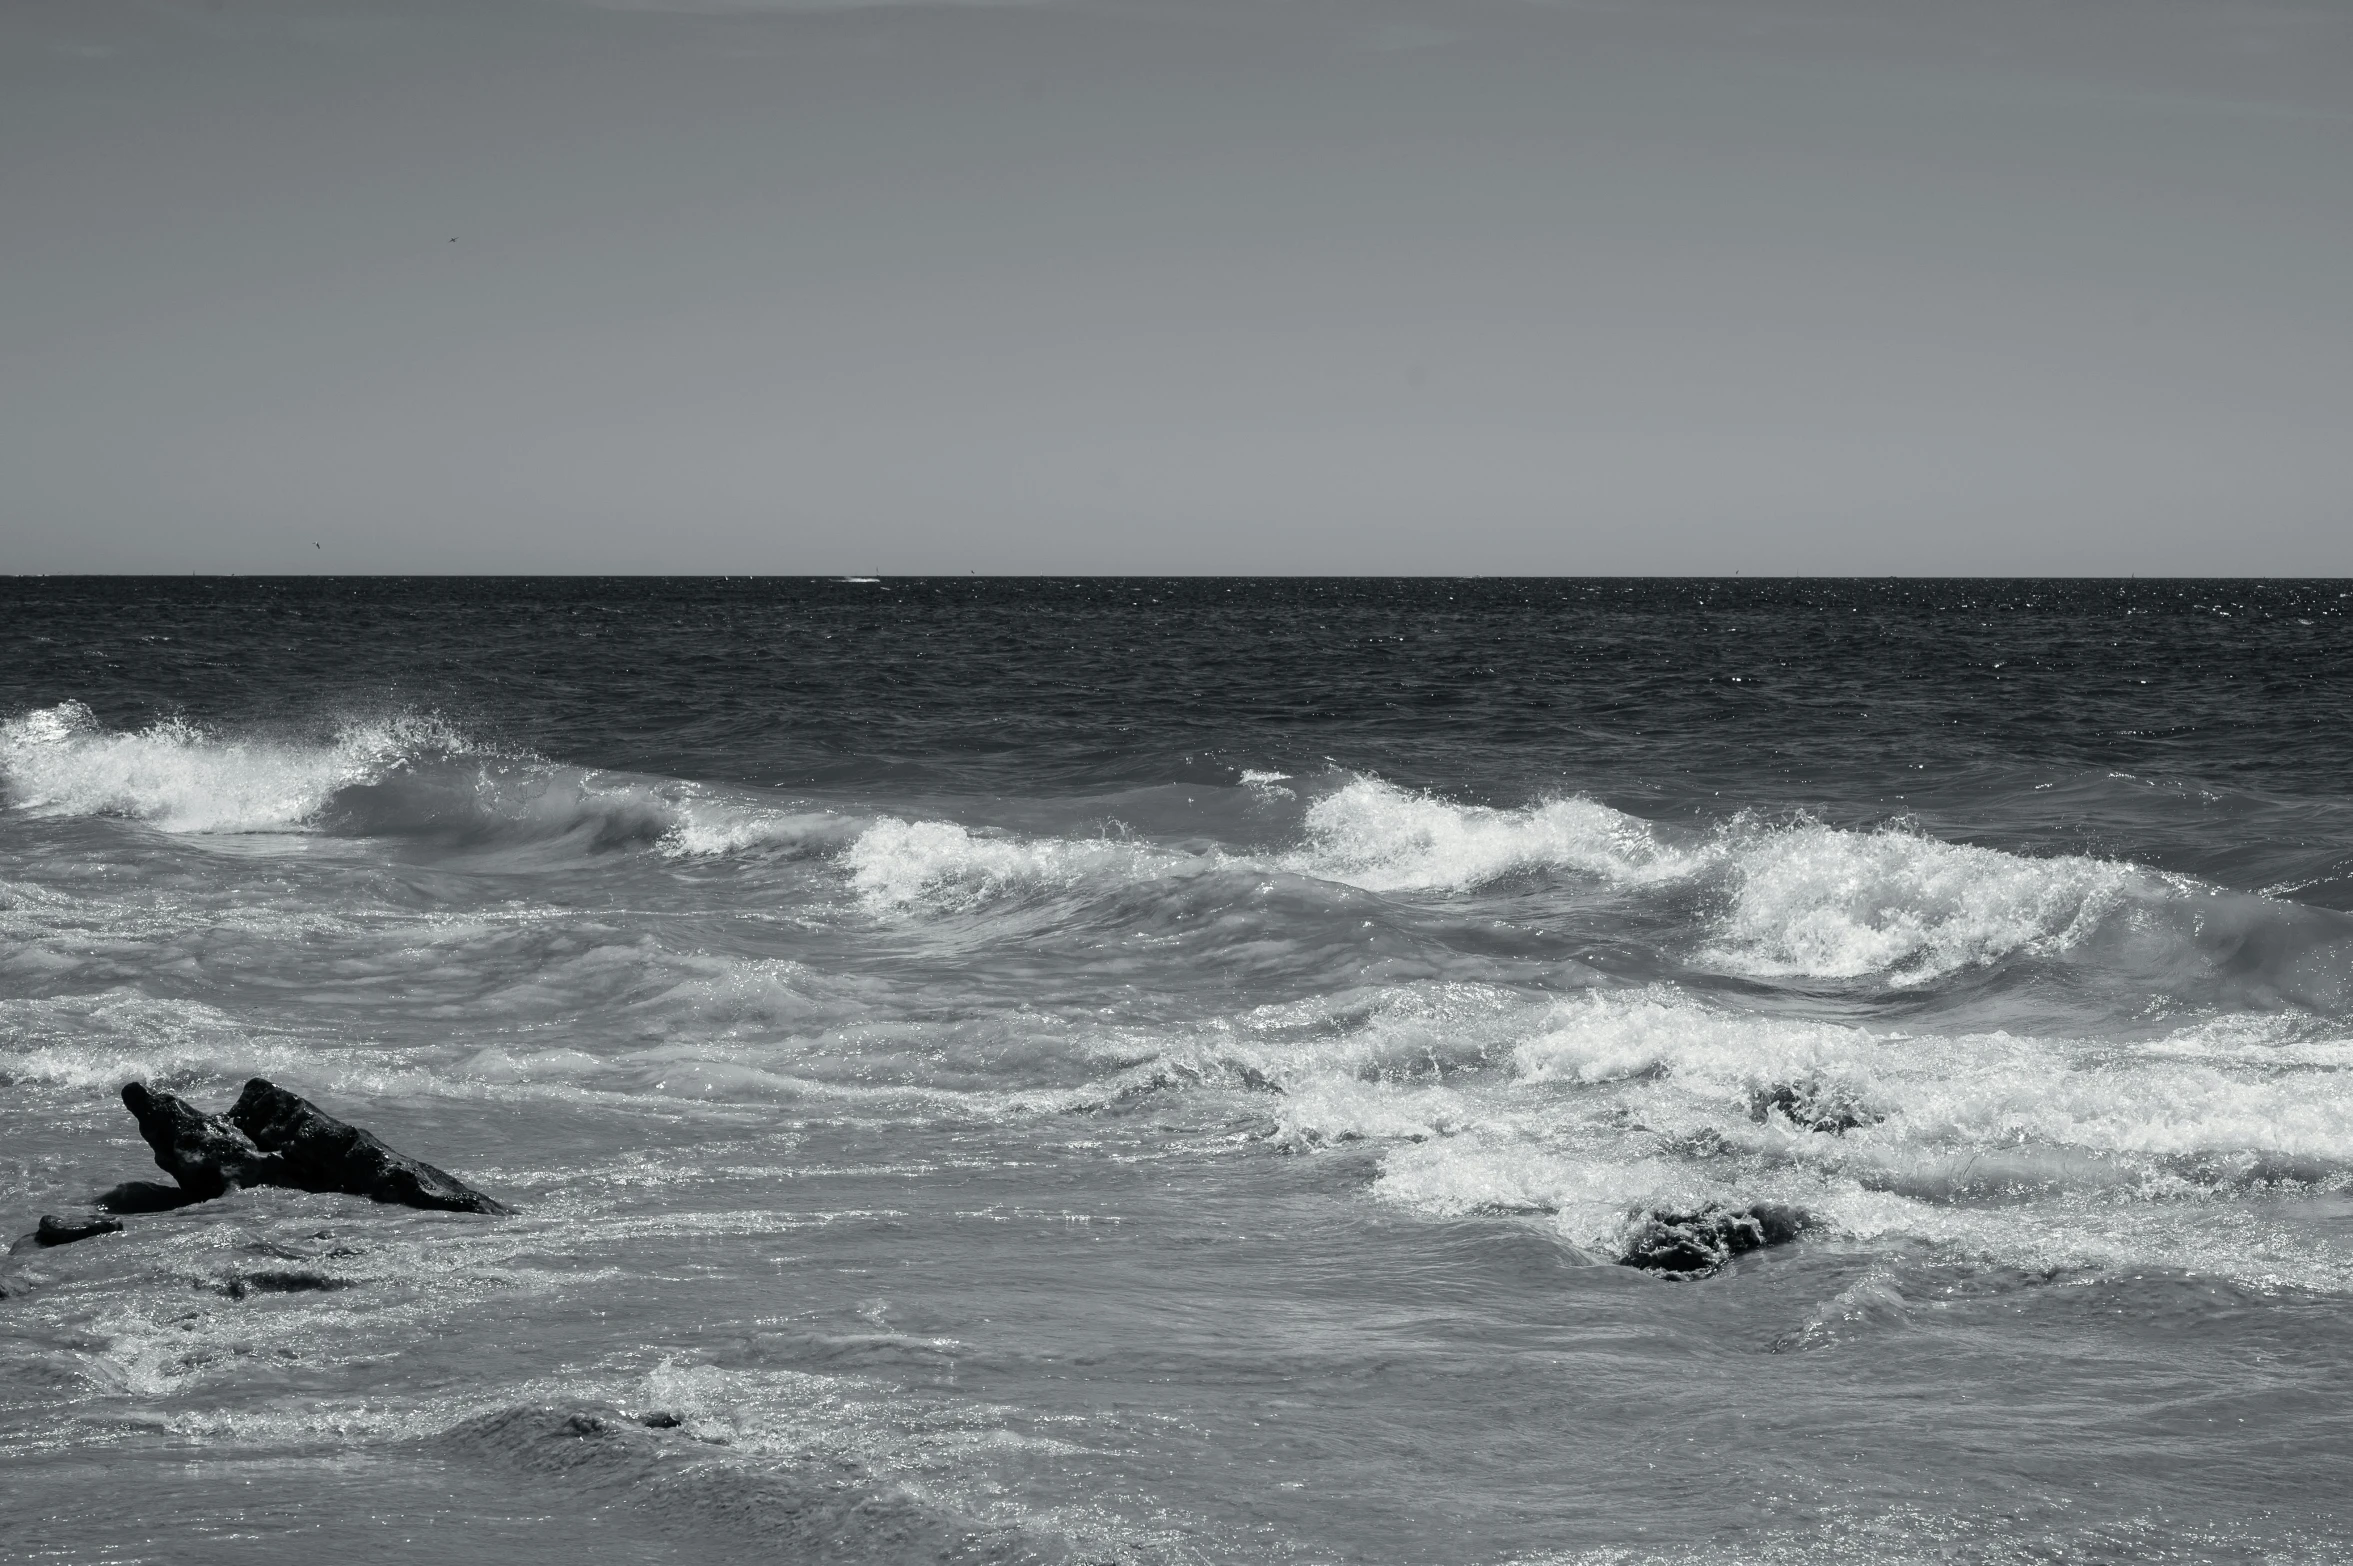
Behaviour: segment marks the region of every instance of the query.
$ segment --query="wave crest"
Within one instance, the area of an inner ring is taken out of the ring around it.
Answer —
[[[1896,831],[1859,833],[1810,824],[1735,836],[1727,843],[1733,897],[1716,939],[1700,956],[1704,963],[1756,977],[1858,978],[1879,973],[1897,985],[1915,985],[2018,953],[2061,952],[2079,943],[2135,895],[2162,896],[2159,878],[2130,865],[2076,856],[2038,859]]]
[[[107,731],[85,704],[71,701],[0,722],[0,788],[15,807],[40,816],[126,818],[174,834],[322,832],[364,837],[427,837],[466,845],[575,839],[597,848],[639,844],[681,859],[830,843],[847,834],[847,824],[834,816],[721,797],[694,783],[578,769],[484,747],[436,716],[411,714],[344,721],[324,744],[220,734],[182,718],[167,719],[135,731]]]
[[[1566,868],[1621,885],[1678,880],[1697,872],[1705,861],[1664,843],[1650,823],[1578,795],[1511,809],[1463,805],[1370,778],[1359,778],[1313,804],[1306,813],[1307,844],[1284,860],[1287,868],[1375,891],[1464,890],[1531,870]]]
[[[176,833],[276,832],[303,829],[344,788],[373,781],[398,762],[430,754],[462,754],[475,747],[436,717],[402,716],[345,723],[326,746],[221,738],[185,719],[171,718],[130,733],[105,731],[87,705],[71,701],[0,723],[0,778],[19,807],[49,816],[124,816]]]
[[[1709,840],[1679,846],[1651,823],[1579,795],[1505,809],[1463,804],[1360,777],[1307,809],[1304,845],[1281,859],[1282,867],[1377,892],[1463,892],[1531,871],[1567,871],[1623,889],[1713,882],[1724,889],[1723,915],[1696,957],[1704,965],[1753,977],[1847,979],[1877,975],[1898,986],[1912,986],[2021,953],[2059,953],[2078,945],[2128,903],[2162,900],[2170,890],[2164,879],[2133,865],[2077,856],[2041,859],[1894,830],[1856,832],[1808,821],[1766,828],[1741,820]]]
[[[1063,889],[1097,877],[1121,881],[1157,878],[1183,866],[1190,856],[1114,839],[1030,839],[982,835],[952,822],[881,817],[870,823],[844,855],[855,891],[877,910],[922,907],[938,911],[966,911],[1013,891]]]

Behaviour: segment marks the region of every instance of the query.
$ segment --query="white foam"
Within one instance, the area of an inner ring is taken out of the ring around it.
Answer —
[[[1071,887],[1091,878],[1120,882],[1149,879],[1213,862],[1203,858],[1116,839],[1037,839],[979,834],[953,822],[883,817],[876,820],[853,842],[845,857],[856,892],[877,910],[921,908],[943,911],[970,910],[1011,892]]]
[[[1422,1087],[1327,1077],[1293,1087],[1279,1103],[1274,1143],[1292,1150],[1305,1150],[1330,1143],[1366,1139],[1413,1142],[1459,1134],[1475,1124],[1476,1114],[1460,1094],[1442,1087]]]
[[[827,813],[790,810],[715,796],[698,785],[555,767],[530,757],[495,757],[436,718],[411,716],[346,721],[328,743],[306,744],[221,735],[182,719],[167,720],[135,732],[106,732],[85,705],[71,701],[0,723],[0,780],[16,807],[46,816],[118,815],[176,833],[272,833],[310,830],[341,791],[356,785],[397,782],[399,791],[366,802],[352,819],[333,818],[341,830],[507,832],[527,838],[553,838],[592,828],[601,840],[648,840],[672,858],[710,857],[763,848],[796,848],[846,836],[856,823]],[[480,757],[480,765],[451,772],[415,768],[416,763],[455,756]]]
[[[2076,856],[2038,859],[1896,831],[1856,833],[1810,823],[1770,830],[1736,830],[1725,843],[1732,872],[1732,903],[1702,961],[1754,976],[1844,978],[1881,974],[1895,984],[1914,985],[2019,952],[2062,952],[2081,941],[2136,893],[2162,896],[2162,882],[2134,866]]]
[[[173,833],[274,832],[303,829],[340,788],[372,780],[397,760],[426,751],[461,752],[468,742],[433,718],[401,717],[345,724],[329,745],[306,745],[221,738],[184,719],[166,720],[134,733],[107,732],[83,703],[69,702],[0,723],[0,775],[20,809],[57,816],[111,815],[136,819]]]
[[[2225,1180],[2234,1161],[2297,1160],[2353,1171],[2353,1082],[2341,1070],[2349,1046],[2342,1041],[2297,1041],[2295,1019],[2275,1020],[2269,1046],[2243,1036],[2227,1053],[2211,1050],[2204,1025],[2141,1044],[1986,1033],[1908,1035],[1824,1022],[1740,1015],[1661,989],[1595,993],[1558,1002],[1511,1055],[1518,1084],[1642,1082],[1650,1090],[1644,1113],[1652,1124],[1681,1131],[1704,1119],[1737,1145],[1851,1170],[1895,1169],[1909,1157],[1980,1164],[2020,1146],[2051,1153],[2050,1168],[2063,1178],[2073,1157],[2123,1161],[2151,1181],[2171,1165],[2203,1161]],[[1756,1089],[1802,1080],[1832,1084],[1880,1121],[1840,1137],[1811,1132],[1794,1139],[1748,1118]]]
[[[1389,1142],[1374,1189],[1381,1197],[1439,1217],[1494,1210],[1542,1212],[1572,1243],[1606,1253],[1634,1206],[1785,1200],[1817,1213],[1833,1238],[1870,1242],[1904,1236],[1968,1257],[2017,1266],[2183,1265],[2248,1282],[2353,1287],[2353,1261],[2250,1199],[2353,1189],[2353,1085],[2336,1040],[2313,1038],[2309,1019],[2199,1026],[2143,1044],[2005,1034],[1914,1035],[1735,1013],[1662,988],[1590,994],[1498,1013],[1481,1032],[1517,1027],[1506,1072],[1465,1073],[1440,1088],[1287,1078],[1298,1107],[1284,1111],[1284,1141],[1300,1151],[1353,1137]],[[1757,1090],[1796,1081],[1830,1085],[1867,1120],[1839,1135],[1756,1114]]]
[[[1894,830],[1854,832],[1805,821],[1774,827],[1743,819],[1708,840],[1679,844],[1649,822],[1577,795],[1510,809],[1465,805],[1361,776],[1308,808],[1304,844],[1280,861],[1286,868],[1379,892],[1461,891],[1529,872],[1565,871],[1624,888],[1720,878],[1726,895],[1717,927],[1697,960],[1749,976],[1848,979],[1877,975],[1896,985],[1916,985],[2017,954],[2060,954],[2075,948],[2128,904],[2177,897],[2192,889],[2129,864],[2077,856],[2036,858]]]
[[[1557,869],[1589,874],[1619,885],[1678,880],[1700,870],[1704,858],[1672,848],[1648,823],[1587,798],[1567,797],[1513,809],[1454,804],[1431,794],[1409,791],[1376,779],[1360,777],[1311,806],[1306,815],[1307,843],[1283,862],[1291,869],[1375,891],[1464,890],[1531,870]]]
[[[1874,1036],[1860,1029],[1737,1015],[1697,1004],[1669,986],[1632,991],[1594,991],[1565,998],[1541,1015],[1537,1032],[1519,1042],[1511,1054],[1516,1072],[1527,1082],[1562,1080],[1593,1083],[1627,1079],[1662,1071],[1717,1080],[1763,1082],[1819,1071],[1834,1058],[1871,1046]]]

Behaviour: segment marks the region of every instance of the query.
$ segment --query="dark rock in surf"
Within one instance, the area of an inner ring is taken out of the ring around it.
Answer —
[[[1621,1249],[1620,1264],[1670,1276],[1703,1276],[1716,1270],[1736,1256],[1795,1240],[1812,1222],[1802,1210],[1778,1204],[1760,1203],[1737,1208],[1716,1204],[1690,1211],[1644,1211],[1634,1216]]]
[[[156,1161],[195,1200],[218,1198],[231,1188],[290,1184],[285,1165],[256,1147],[242,1131],[221,1117],[208,1116],[175,1095],[135,1081],[123,1086],[122,1097],[154,1153]]]
[[[639,1421],[644,1426],[654,1429],[675,1429],[681,1427],[684,1422],[679,1415],[664,1411],[652,1411],[641,1415]]]
[[[307,1270],[273,1270],[245,1274],[222,1280],[217,1290],[233,1300],[243,1300],[258,1294],[277,1294],[336,1291],[350,1286],[349,1280],[335,1278]]]
[[[251,1080],[227,1116],[208,1116],[175,1095],[132,1081],[121,1091],[159,1165],[177,1181],[184,1195],[179,1202],[151,1182],[132,1182],[108,1192],[102,1203],[153,1203],[149,1210],[217,1197],[232,1188],[270,1186],[365,1196],[377,1201],[427,1209],[503,1215],[513,1210],[434,1166],[395,1151],[369,1133],[328,1116],[306,1100],[259,1078]]]
[[[436,1167],[393,1150],[370,1133],[329,1116],[308,1101],[260,1078],[250,1080],[226,1118],[266,1154],[283,1162],[285,1183],[305,1190],[340,1192],[421,1209],[504,1215],[513,1210]]]
[[[1800,1129],[1837,1135],[1875,1123],[1882,1117],[1867,1109],[1849,1089],[1818,1079],[1764,1086],[1750,1096],[1750,1117],[1763,1124],[1778,1115]]]
[[[119,1233],[125,1227],[118,1218],[92,1212],[69,1218],[45,1214],[39,1221],[34,1237],[38,1246],[51,1247],[64,1245],[110,1233]]]
[[[190,1204],[201,1199],[182,1187],[149,1181],[128,1181],[111,1188],[96,1199],[96,1205],[105,1212],[116,1214],[141,1214],[168,1211]]]

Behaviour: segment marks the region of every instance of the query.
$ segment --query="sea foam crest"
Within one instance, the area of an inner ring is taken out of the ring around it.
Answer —
[[[1860,833],[1809,823],[1759,832],[1735,831],[1725,841],[1732,880],[1730,905],[1701,961],[1757,977],[1855,978],[1879,973],[1898,985],[1915,985],[2017,953],[2062,952],[2089,935],[2136,894],[2155,898],[2165,891],[2158,878],[2135,866],[2074,855],[2039,859],[1892,830]]]
[[[1716,916],[1693,953],[1700,965],[1756,977],[1879,980],[1909,987],[2012,956],[2063,953],[2079,945],[2125,908],[2176,899],[2185,889],[2135,865],[2080,856],[2035,858],[1898,830],[1850,831],[1808,821],[1766,827],[1744,819],[1709,837],[1676,841],[1666,830],[1593,800],[1571,795],[1511,809],[1469,805],[1360,776],[1308,807],[1300,846],[1267,860],[1244,860],[1115,839],[999,836],[936,820],[875,819],[844,858],[858,893],[873,906],[968,910],[1013,891],[1159,879],[1191,869],[1251,863],[1381,893],[1443,893],[1475,889],[1512,875],[1558,871],[1628,890],[1699,883],[1716,890]]]
[[[848,835],[849,824],[832,815],[719,796],[699,785],[577,769],[487,750],[435,717],[411,715],[345,721],[323,745],[222,735],[180,718],[128,732],[107,731],[83,703],[69,702],[0,722],[0,785],[16,807],[50,816],[117,816],[178,833],[263,833],[317,829],[353,835],[444,835],[464,841],[538,840],[580,835],[601,846],[649,843],[672,857],[702,857],[824,843]]]
[[[1898,830],[1850,831],[1810,821],[1766,827],[1744,819],[1705,841],[1678,844],[1649,822],[1576,795],[1508,809],[1467,805],[1360,776],[1306,811],[1304,844],[1281,860],[1282,867],[1378,892],[1460,891],[1532,871],[1565,871],[1632,888],[1701,880],[1723,887],[1722,913],[1698,960],[1709,966],[1759,977],[1857,978],[1877,974],[1897,985],[1916,985],[2012,955],[2063,952],[2077,945],[2130,902],[2163,900],[2180,889],[2138,866],[2080,856],[2035,858]]]
[[[1286,868],[1375,891],[1464,890],[1531,870],[1556,869],[1580,872],[1623,885],[1679,880],[1703,868],[1704,858],[1669,846],[1648,823],[1589,799],[1573,795],[1509,810],[1462,804],[1361,776],[1312,805],[1306,813],[1307,842],[1285,860]]]
[[[1867,1049],[1877,1041],[1869,1031],[1846,1026],[1737,1015],[1692,1001],[1670,985],[1633,990],[1587,992],[1561,999],[1546,1009],[1536,1030],[1520,1040],[1510,1053],[1515,1074],[1521,1081],[1599,1083],[1699,1070],[1720,1078],[1762,1084],[1821,1069],[1856,1047]]]
[[[403,758],[430,752],[457,753],[471,746],[435,718],[405,717],[346,723],[328,745],[220,738],[186,719],[168,719],[135,732],[107,732],[84,703],[68,702],[0,722],[0,775],[14,804],[37,813],[61,816],[113,815],[144,821],[163,830],[182,833],[287,831],[302,828],[344,787],[373,780]]]
[[[1034,839],[981,834],[953,822],[885,817],[874,820],[850,846],[845,856],[855,890],[871,906],[883,909],[921,907],[954,912],[973,908],[1012,892],[1070,887],[1088,879],[1135,880],[1173,872],[1198,858],[1117,839]]]

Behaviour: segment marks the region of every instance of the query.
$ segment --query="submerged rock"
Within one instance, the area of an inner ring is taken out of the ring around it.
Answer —
[[[211,1199],[234,1187],[273,1186],[357,1195],[416,1208],[504,1215],[512,1209],[432,1165],[397,1152],[366,1131],[333,1118],[298,1096],[259,1078],[250,1080],[226,1117],[208,1116],[176,1096],[132,1081],[122,1094],[162,1168],[176,1179],[189,1201]],[[151,1182],[133,1182],[109,1192],[107,1197],[177,1206],[158,1197]]]
[[[349,1281],[306,1270],[285,1269],[253,1272],[227,1278],[217,1285],[219,1291],[234,1300],[242,1300],[258,1294],[275,1294],[336,1291],[351,1286]]]
[[[1698,1276],[1713,1272],[1737,1255],[1792,1241],[1811,1225],[1810,1217],[1799,1209],[1778,1204],[1760,1203],[1738,1208],[1715,1204],[1691,1211],[1643,1211],[1632,1219],[1621,1250],[1620,1264],[1669,1275]]]
[[[1800,1129],[1837,1135],[1875,1123],[1882,1117],[1866,1108],[1852,1090],[1838,1084],[1815,1079],[1766,1086],[1751,1094],[1750,1117],[1764,1123],[1777,1114]]]
[[[44,1215],[39,1221],[34,1237],[38,1246],[49,1247],[64,1245],[105,1234],[122,1232],[124,1226],[119,1219],[98,1212],[67,1217]]]
[[[183,1187],[150,1181],[128,1181],[111,1188],[97,1198],[96,1205],[105,1212],[117,1214],[139,1214],[166,1211],[187,1205],[201,1199]]]

